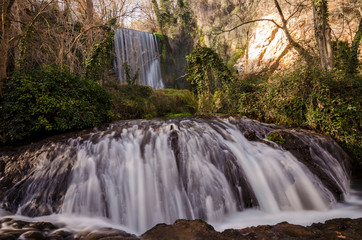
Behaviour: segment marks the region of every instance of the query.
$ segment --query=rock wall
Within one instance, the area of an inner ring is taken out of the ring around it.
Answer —
[[[200,1],[192,0],[193,8],[197,19],[197,23],[204,36],[204,42],[209,46],[218,50],[223,57],[228,60],[238,52],[244,52],[239,59],[234,64],[239,73],[258,73],[268,69],[275,70],[279,69],[292,65],[298,58],[296,51],[291,48],[282,29],[278,28],[272,21],[259,21],[250,23],[236,28],[232,31],[227,31],[239,25],[243,22],[252,21],[256,19],[269,19],[281,24],[280,17],[273,1],[267,0],[247,1],[249,0],[231,0],[227,1],[211,0],[206,0]],[[351,43],[358,26],[362,10],[362,2],[353,0],[333,0],[328,1],[329,13],[329,19],[332,30],[332,36],[333,40],[347,41]],[[296,40],[308,50],[313,50],[315,45],[314,34],[313,12],[309,1],[294,0],[288,1],[280,0],[279,2],[286,18],[292,15],[288,26],[292,36]],[[299,3],[304,4],[302,10],[293,15]]]

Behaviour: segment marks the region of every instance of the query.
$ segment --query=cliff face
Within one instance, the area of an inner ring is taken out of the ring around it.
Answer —
[[[259,0],[255,1],[241,0],[228,0],[230,1],[209,0],[197,1],[192,1],[198,26],[204,35],[204,40],[207,45],[218,50],[221,55],[227,59],[234,58],[234,62],[231,62],[237,69],[239,73],[257,73],[266,70],[275,70],[289,66],[297,60],[297,53],[289,44],[283,30],[279,28],[271,21],[253,21],[257,19],[267,19],[272,20],[281,25],[281,19],[275,6],[274,1],[268,0]],[[315,44],[313,14],[310,1],[293,0],[289,1],[279,0],[280,5],[287,20],[289,17],[288,27],[293,38],[304,47],[309,50],[313,51]],[[353,0],[333,0],[328,1],[329,13],[329,22],[332,29],[332,39],[351,43],[357,30],[362,11],[362,2]],[[250,23],[240,26],[241,24],[249,21]]]

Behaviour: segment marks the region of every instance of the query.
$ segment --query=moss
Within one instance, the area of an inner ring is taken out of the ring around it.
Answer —
[[[164,115],[167,117],[180,117],[189,116],[193,116],[191,115],[193,114],[189,113],[185,112],[187,113],[176,113],[178,114],[171,113]]]
[[[153,33],[161,43],[162,42],[164,41],[164,37],[163,34],[155,32]]]
[[[235,53],[230,59],[227,63],[227,67],[231,70],[235,69],[234,68],[234,66],[239,58],[244,54],[245,50],[246,49],[237,49]]]
[[[121,85],[115,82],[104,84],[105,88],[111,96],[112,109],[114,119],[131,119],[144,118],[148,119],[151,118],[177,114],[187,113],[194,114],[197,108],[195,99],[192,93],[187,90],[163,89],[159,90],[155,90],[148,86],[142,85]]]

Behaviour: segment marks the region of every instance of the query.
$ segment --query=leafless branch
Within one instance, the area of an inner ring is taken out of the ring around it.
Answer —
[[[248,21],[247,21],[237,25],[237,26],[234,27],[230,29],[226,30],[220,30],[220,32],[216,34],[221,34],[226,32],[230,32],[244,25],[250,24],[251,23],[263,21],[267,21],[271,22],[277,26],[277,27],[282,29],[282,25],[281,27],[275,20],[271,19],[256,19]]]

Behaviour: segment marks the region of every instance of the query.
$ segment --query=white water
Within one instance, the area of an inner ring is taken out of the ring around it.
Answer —
[[[296,224],[305,226],[309,226],[313,223],[325,222],[327,220],[337,218],[362,218],[362,182],[361,180],[357,187],[352,189],[350,195],[346,201],[342,203],[338,203],[334,208],[327,211],[304,210],[300,211],[283,211],[276,214],[266,212],[256,209],[248,209],[244,211],[230,214],[222,221],[214,221],[208,222],[218,231],[222,231],[226,229],[241,229],[247,227],[262,225],[274,225],[278,223],[286,221],[292,224]]]
[[[164,88],[164,84],[162,79],[159,58],[159,52],[157,39],[155,35],[149,33],[128,29],[117,29],[115,32],[115,49],[116,57],[114,65],[120,82],[122,83],[126,83],[126,79],[123,67],[124,62],[129,64],[131,71],[131,78],[135,75],[136,71],[139,70],[139,79],[137,83],[150,86],[156,89]]]
[[[223,231],[227,229],[241,229],[247,227],[263,225],[272,225],[286,221],[292,224],[296,224],[304,226],[308,226],[314,223],[323,222],[330,219],[339,218],[362,218],[362,184],[358,187],[360,188],[352,189],[351,194],[347,201],[342,203],[338,203],[334,208],[327,211],[304,210],[302,211],[282,211],[278,213],[268,213],[258,209],[247,209],[241,212],[236,212],[228,214],[221,220],[217,221],[207,221],[218,231]],[[13,215],[0,209],[0,217],[4,217],[8,216],[15,219],[33,222],[42,221],[51,222],[58,225],[63,226],[63,229],[76,232],[96,230],[100,228],[111,228],[118,229],[141,236],[145,231],[138,230],[113,222],[109,218],[81,216],[73,214],[55,214],[47,216],[32,218],[26,217],[19,215]]]
[[[288,221],[292,223],[305,224],[334,217],[362,217],[362,199],[355,197],[356,192],[352,192],[352,198],[344,204],[337,204],[334,197],[318,178],[288,152],[273,148],[263,143],[248,141],[236,126],[227,120],[208,121],[201,120],[161,121],[135,121],[118,126],[113,126],[106,132],[98,133],[87,139],[69,140],[69,147],[59,147],[61,153],[51,161],[44,155],[33,175],[27,194],[19,209],[18,213],[40,199],[44,205],[49,205],[48,189],[53,188],[55,183],[45,177],[49,175],[49,179],[55,179],[57,173],[54,169],[62,169],[61,163],[72,168],[68,187],[59,213],[50,216],[31,219],[65,223],[69,228],[77,230],[81,229],[107,226],[138,234],[142,233],[159,223],[171,223],[180,218],[194,219],[202,218],[213,224],[217,230]],[[347,177],[343,167],[335,164],[333,177],[341,184],[345,196],[349,195]],[[71,148],[76,150],[75,160],[70,160]],[[258,207],[251,209],[244,209],[250,203]],[[333,159],[322,159],[335,163],[333,156],[328,156]],[[41,185],[42,190],[36,188]]]

